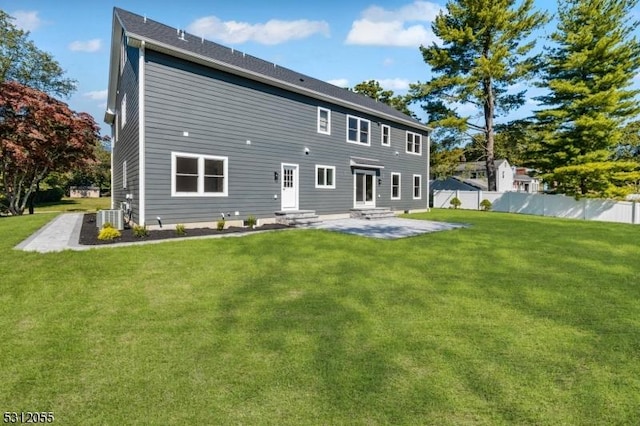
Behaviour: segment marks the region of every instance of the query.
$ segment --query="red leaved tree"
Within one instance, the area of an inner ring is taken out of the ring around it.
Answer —
[[[81,169],[95,162],[95,147],[102,141],[98,126],[89,114],[74,112],[64,103],[43,92],[12,81],[4,81],[0,86],[0,183],[6,207],[12,215],[22,215],[39,182],[52,172]]]

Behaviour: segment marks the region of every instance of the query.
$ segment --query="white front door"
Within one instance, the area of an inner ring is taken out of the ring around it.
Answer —
[[[281,170],[281,210],[298,210],[298,165],[292,164],[287,164],[283,163]]]
[[[354,205],[356,208],[375,207],[375,175],[361,171],[356,170],[354,173]]]

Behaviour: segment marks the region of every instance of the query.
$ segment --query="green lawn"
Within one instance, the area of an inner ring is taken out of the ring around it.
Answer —
[[[4,411],[53,411],[58,424],[285,424],[588,425],[637,424],[640,417],[640,227],[468,211],[441,210],[412,217],[468,223],[471,227],[390,242],[315,230],[282,231],[248,236],[41,255],[10,249],[55,215],[0,218],[0,407]]]
[[[36,205],[35,212],[39,213],[50,212],[91,212],[103,209],[110,209],[111,197],[102,197],[100,198],[64,198],[58,202],[43,203]]]

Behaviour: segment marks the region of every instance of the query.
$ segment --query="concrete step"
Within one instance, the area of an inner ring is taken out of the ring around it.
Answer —
[[[288,226],[310,226],[314,224],[322,222],[313,210],[304,210],[302,211],[281,211],[275,212],[276,218],[276,223],[284,224]]]
[[[384,208],[370,208],[356,209],[352,209],[350,214],[352,218],[369,219],[374,219],[391,218],[395,217],[394,212],[389,208]]]

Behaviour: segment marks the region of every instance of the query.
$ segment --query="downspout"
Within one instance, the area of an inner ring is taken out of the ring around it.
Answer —
[[[430,187],[430,136],[431,132],[427,132],[427,159],[426,163],[427,167],[426,186],[427,194],[427,205],[426,207],[427,211],[430,211],[430,202],[431,198]]]
[[[145,163],[145,41],[141,41],[139,49],[139,62],[138,71],[139,75],[138,84],[138,122],[139,134],[138,138],[139,142],[139,192],[138,190],[139,203],[138,210],[139,214],[138,221],[141,226],[146,224],[145,212],[146,208],[145,203],[146,197],[145,174],[146,176]]]
[[[111,210],[115,209],[115,201],[114,196],[115,198],[114,175],[114,155],[115,137],[115,133],[114,124],[111,124],[111,128],[110,155],[110,165],[111,169],[110,178],[110,186]]]

